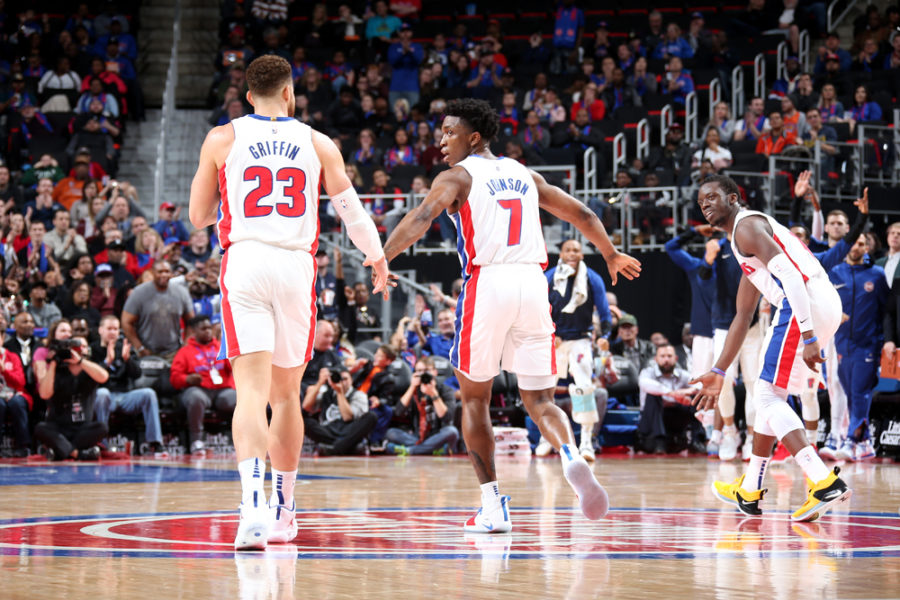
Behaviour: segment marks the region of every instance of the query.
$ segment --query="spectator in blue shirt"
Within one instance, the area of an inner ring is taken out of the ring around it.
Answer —
[[[684,105],[686,97],[690,92],[694,91],[694,84],[690,75],[684,72],[681,58],[677,56],[672,56],[669,60],[668,69],[663,82],[663,93],[671,96],[673,101],[678,104]]]
[[[118,42],[120,55],[125,57],[132,61],[136,60],[137,56],[137,46],[135,38],[130,34],[123,30],[122,17],[114,17],[110,24],[110,30],[109,34],[98,37],[95,47],[95,53],[102,56],[105,52],[110,38],[115,38]]]
[[[500,88],[501,84],[500,78],[503,71],[502,67],[494,62],[494,54],[491,50],[481,51],[481,55],[477,66],[471,70],[471,77],[465,86],[470,89],[473,98],[488,99],[490,92],[495,86]]]
[[[421,342],[421,352],[425,355],[429,355],[449,359],[455,335],[454,312],[451,308],[445,308],[438,313],[437,322],[437,332],[431,331],[426,336],[418,320],[412,324]]]
[[[170,202],[164,202],[160,205],[159,214],[159,220],[151,226],[156,230],[164,240],[171,238],[176,238],[181,242],[187,242],[190,236],[185,225],[177,217],[178,212],[174,204]]]
[[[846,72],[850,70],[852,62],[852,57],[848,51],[840,47],[840,38],[837,32],[833,32],[828,34],[824,45],[818,49],[818,54],[814,68],[814,75],[825,75],[827,57],[831,54],[836,55],[839,61],[841,71]]]
[[[689,42],[681,36],[681,28],[675,23],[669,23],[667,27],[666,38],[655,47],[653,54],[653,58],[662,59],[667,59],[674,56],[684,59],[694,57],[694,51]]]
[[[412,42],[412,28],[405,23],[400,27],[399,42],[393,43],[388,49],[388,61],[393,69],[392,73],[389,96],[390,105],[394,106],[398,98],[405,98],[411,106],[417,104],[419,99],[419,83],[418,70],[424,58],[424,51],[420,44]]]
[[[369,18],[366,23],[365,34],[366,39],[373,54],[383,56],[383,54],[391,43],[392,36],[400,29],[402,22],[398,17],[388,14],[388,3],[384,0],[377,0],[374,6],[375,15]]]
[[[581,45],[585,22],[584,14],[582,10],[574,5],[574,0],[562,0],[557,8],[552,42],[553,52],[550,69],[552,73],[556,74],[575,71],[577,59],[577,50]]]

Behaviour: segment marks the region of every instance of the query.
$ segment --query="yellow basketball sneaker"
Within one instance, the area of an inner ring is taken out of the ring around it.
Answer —
[[[748,491],[740,487],[746,475],[742,475],[730,484],[718,481],[714,481],[712,485],[712,490],[715,496],[720,500],[725,503],[735,507],[741,512],[750,516],[758,516],[762,515],[762,511],[759,507],[759,503],[768,489],[763,489],[755,491]]]
[[[800,509],[793,513],[791,517],[792,521],[813,521],[824,515],[831,506],[848,500],[853,492],[839,476],[840,467],[834,467],[833,473],[818,483],[814,483],[810,480],[806,479],[809,489],[807,499]]]

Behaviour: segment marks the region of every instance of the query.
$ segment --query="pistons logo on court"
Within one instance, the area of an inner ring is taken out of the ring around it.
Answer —
[[[728,554],[758,558],[762,555],[818,554],[850,556],[857,552],[867,555],[896,552],[900,516],[883,514],[831,514],[814,523],[792,523],[787,512],[770,511],[765,518],[747,518],[737,512],[700,509],[611,509],[608,518],[593,522],[585,520],[576,508],[524,508],[512,510],[513,533],[501,535],[465,535],[461,525],[471,513],[471,508],[418,509],[298,509],[299,535],[290,545],[272,544],[270,550],[295,553],[299,558],[420,559],[476,558],[501,552],[511,558],[659,558],[679,559]],[[199,513],[40,517],[0,521],[0,555],[103,556],[154,558],[220,558],[234,554],[233,541],[239,519],[233,511]]]
[[[874,283],[870,280],[871,281],[866,281],[863,286],[865,291],[871,293],[874,289]]]

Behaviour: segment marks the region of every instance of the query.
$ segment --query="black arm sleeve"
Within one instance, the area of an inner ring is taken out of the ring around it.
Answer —
[[[858,211],[856,218],[847,235],[845,235],[844,240],[850,246],[852,246],[863,232],[868,222],[868,214],[864,214]]]

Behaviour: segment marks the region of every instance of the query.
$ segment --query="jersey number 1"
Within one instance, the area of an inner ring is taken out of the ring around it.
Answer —
[[[521,199],[508,199],[506,200],[498,200],[498,204],[504,209],[510,211],[510,219],[507,246],[514,246],[520,243],[521,234],[522,210]]]
[[[279,215],[292,218],[302,216],[306,210],[306,200],[304,192],[306,181],[306,175],[303,170],[292,167],[286,167],[278,170],[274,178],[278,182],[289,182],[283,189],[284,198],[290,198],[289,202],[276,201],[274,206]],[[263,217],[272,213],[273,205],[260,205],[260,201],[269,196],[273,190],[273,175],[271,169],[261,166],[250,166],[244,172],[243,180],[247,182],[257,180],[259,185],[247,194],[244,200],[244,217]]]

